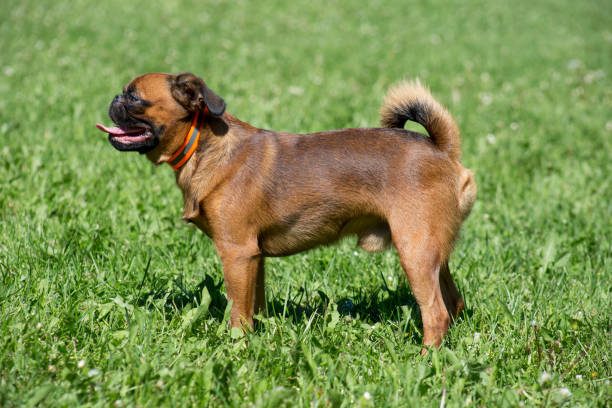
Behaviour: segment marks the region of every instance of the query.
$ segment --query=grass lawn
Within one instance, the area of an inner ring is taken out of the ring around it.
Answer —
[[[322,407],[605,406],[612,406],[612,1],[400,1],[173,1],[3,0],[0,21],[0,406],[318,406]],[[295,132],[311,132],[344,127],[377,126],[380,101],[388,86],[399,79],[419,77],[452,112],[463,134],[463,163],[476,174],[480,194],[451,259],[451,270],[466,302],[466,311],[450,330],[442,349],[420,357],[422,336],[420,315],[394,251],[371,255],[356,249],[354,240],[267,262],[268,317],[260,317],[260,329],[244,338],[229,331],[221,266],[208,237],[180,220],[183,199],[168,165],[156,169],[141,155],[116,152],[93,124],[110,122],[106,113],[111,98],[134,76],[147,71],[194,72],[227,101],[229,112],[255,126]]]

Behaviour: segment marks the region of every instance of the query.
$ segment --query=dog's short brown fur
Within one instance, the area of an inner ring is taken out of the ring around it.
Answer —
[[[138,143],[109,136],[112,144],[120,150],[138,150],[156,164],[165,163],[183,143],[195,111],[206,112],[205,123],[196,153],[176,172],[176,180],[184,196],[184,219],[193,222],[212,239],[221,259],[228,296],[232,301],[231,326],[253,326],[253,314],[265,309],[264,274],[264,257],[289,255],[336,241],[345,235],[358,235],[358,245],[367,251],[379,251],[393,243],[422,314],[425,345],[439,346],[452,320],[463,309],[463,301],[453,282],[448,266],[448,260],[461,224],[469,213],[476,197],[476,186],[472,172],[461,165],[459,132],[450,114],[417,82],[403,82],[390,90],[381,111],[383,128],[344,129],[311,134],[294,134],[258,129],[225,112],[225,102],[210,90],[200,78],[188,73],[177,75],[154,73],[136,77],[111,104],[110,117],[121,127],[141,127],[146,131]],[[420,122],[430,137],[402,129],[406,120]]]

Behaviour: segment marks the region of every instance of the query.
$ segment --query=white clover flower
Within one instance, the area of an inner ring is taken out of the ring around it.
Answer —
[[[79,360],[77,364],[78,368],[82,368],[86,365],[86,361],[84,360]]]
[[[479,95],[479,98],[482,105],[486,106],[490,105],[493,101],[493,97],[491,94],[485,93],[483,93]]]
[[[552,379],[552,375],[545,371],[544,371],[541,376],[539,380],[540,383],[542,384],[546,383]]]
[[[304,90],[302,87],[296,86],[290,86],[288,89],[288,93],[292,95],[302,95],[304,94]]]
[[[570,390],[567,388],[560,388],[558,391],[559,395],[560,395],[565,398],[569,398],[572,394]]]
[[[369,400],[371,399],[371,395],[370,393],[366,391],[365,393],[364,391],[363,397],[365,400]]]
[[[578,59],[571,59],[568,63],[567,67],[568,67],[569,70],[576,70],[582,67],[583,65],[582,61],[581,61]]]

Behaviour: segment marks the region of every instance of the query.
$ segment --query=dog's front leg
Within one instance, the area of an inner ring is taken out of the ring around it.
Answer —
[[[222,261],[225,284],[228,297],[233,303],[230,318],[231,327],[238,327],[248,330],[253,330],[253,314],[265,310],[265,299],[264,282],[265,278],[264,265],[264,257],[255,249],[249,246],[223,245],[217,245],[217,249]]]

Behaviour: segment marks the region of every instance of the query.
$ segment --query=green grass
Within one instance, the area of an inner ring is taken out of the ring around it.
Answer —
[[[349,1],[130,1],[3,1],[0,16],[0,406],[404,406],[611,406],[611,322],[612,220],[612,4],[608,1]],[[377,110],[387,86],[402,78],[420,77],[451,110],[463,133],[464,163],[476,173],[480,194],[451,260],[451,268],[468,308],[450,331],[443,348],[422,358],[420,316],[394,252],[371,255],[356,250],[353,241],[267,262],[269,313],[256,332],[234,340],[228,330],[221,266],[209,238],[181,221],[181,196],[168,166],[154,168],[144,157],[116,152],[93,124],[108,123],[107,103],[131,77],[147,71],[196,72],[227,101],[229,112],[256,126],[299,133],[378,124]]]

